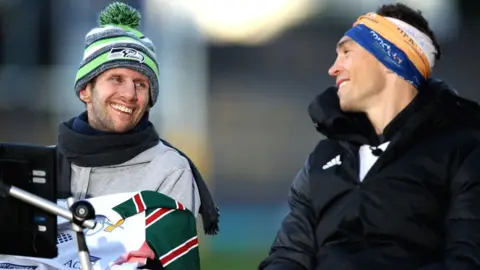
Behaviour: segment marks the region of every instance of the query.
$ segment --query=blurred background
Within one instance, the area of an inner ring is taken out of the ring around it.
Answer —
[[[287,208],[287,193],[292,180],[312,148],[322,138],[315,130],[307,114],[307,108],[311,100],[335,81],[326,74],[335,57],[335,44],[358,16],[376,9],[379,5],[398,1],[373,0],[130,0],[125,2],[140,10],[143,16],[140,30],[155,43],[160,67],[160,99],[151,112],[151,119],[163,137],[191,156],[204,174],[221,210],[220,234],[214,237],[202,237],[201,249],[203,269],[255,269],[266,255]],[[80,113],[85,109],[74,93],[73,86],[76,71],[83,54],[85,33],[97,25],[97,15],[111,0],[0,0],[0,141],[40,144],[55,144],[58,124]],[[443,78],[457,89],[461,95],[480,101],[478,68],[480,41],[480,5],[478,1],[432,0],[401,1],[423,11],[437,35],[444,51],[444,57],[437,65],[433,75]]]

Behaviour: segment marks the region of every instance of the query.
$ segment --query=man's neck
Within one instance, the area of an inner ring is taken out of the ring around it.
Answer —
[[[386,126],[404,109],[409,105],[417,94],[417,90],[409,85],[401,84],[397,84],[389,87],[384,90],[381,95],[379,95],[375,101],[373,106],[366,110],[366,113],[375,130],[377,134],[382,134]]]

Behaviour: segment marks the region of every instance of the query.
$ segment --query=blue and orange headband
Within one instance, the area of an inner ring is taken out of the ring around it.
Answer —
[[[420,84],[428,78],[435,63],[435,56],[437,52],[432,41],[428,36],[412,26],[404,22],[397,19],[381,16],[375,13],[370,13],[360,16],[351,29],[347,31],[345,35],[351,38],[372,54],[383,64],[388,68],[418,88]]]

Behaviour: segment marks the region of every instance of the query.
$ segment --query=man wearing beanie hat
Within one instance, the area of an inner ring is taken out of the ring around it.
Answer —
[[[428,23],[421,13],[403,4],[385,4],[376,11],[360,16],[339,40],[336,47],[337,58],[327,73],[336,79],[336,85],[328,88],[314,99],[308,111],[317,131],[327,138],[320,141],[308,157],[303,168],[292,183],[288,202],[291,209],[284,219],[268,256],[260,265],[260,270],[441,270],[480,269],[480,107],[477,103],[458,96],[455,90],[443,81],[431,77],[431,71],[440,55],[440,50]]]
[[[196,217],[201,214],[204,229],[207,234],[217,234],[219,212],[203,179],[196,167],[186,155],[159,137],[152,123],[148,119],[149,111],[156,103],[159,90],[159,75],[155,49],[151,41],[136,29],[140,23],[140,15],[138,11],[123,3],[112,3],[100,15],[99,20],[100,26],[89,31],[85,38],[85,48],[82,60],[75,79],[75,91],[79,98],[86,106],[86,111],[71,119],[60,124],[58,139],[59,180],[58,187],[60,196],[64,198],[72,195],[75,199],[93,198],[113,194],[149,191],[161,193],[180,203]],[[170,265],[170,269],[178,269]]]

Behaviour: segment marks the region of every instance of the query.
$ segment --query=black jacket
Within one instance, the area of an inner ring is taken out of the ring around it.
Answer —
[[[304,167],[294,181],[289,194],[290,211],[283,221],[269,255],[261,264],[259,269],[272,270],[378,270],[442,269],[461,270],[480,269],[480,107],[475,103],[457,96],[449,86],[438,80],[431,79],[422,86],[417,96],[387,127],[381,137],[376,135],[372,126],[364,114],[345,114],[339,109],[336,88],[330,88],[316,98],[309,108],[310,115],[318,130],[329,139],[320,141],[308,158]],[[391,142],[361,182],[359,178],[359,147],[364,144],[377,145],[385,141]],[[342,163],[323,170],[324,165],[339,154]]]

